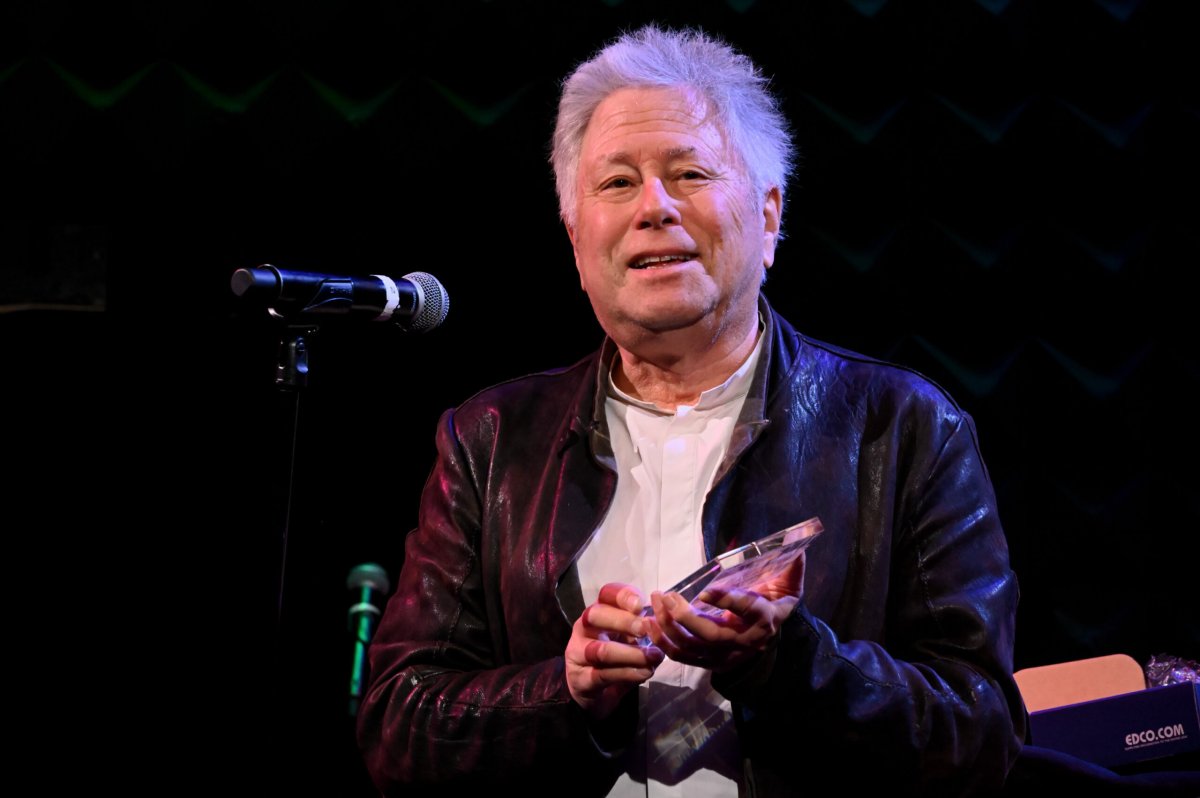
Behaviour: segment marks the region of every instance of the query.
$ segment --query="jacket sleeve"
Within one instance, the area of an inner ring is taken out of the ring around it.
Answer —
[[[593,743],[584,714],[571,699],[564,680],[564,663],[562,655],[531,662],[510,662],[495,627],[498,599],[481,577],[482,532],[480,479],[456,435],[453,411],[442,416],[436,439],[438,456],[422,496],[418,526],[406,539],[406,557],[398,583],[370,647],[369,683],[358,716],[358,737],[369,772],[382,793],[412,795],[416,785],[442,785],[437,794],[445,796],[447,787],[520,783],[531,793],[580,768],[603,766],[605,757]]]
[[[740,672],[716,676],[714,686],[743,707],[742,728],[747,750],[762,752],[758,770],[783,782],[806,779],[793,763],[808,760],[840,773],[846,782],[886,787],[888,794],[952,795],[988,793],[999,790],[1024,738],[1025,711],[1011,674],[1015,611],[1018,593],[989,480],[978,452],[970,419],[963,415],[935,454],[925,476],[908,485],[893,538],[883,641],[844,640],[802,604],[783,626],[777,647]]]

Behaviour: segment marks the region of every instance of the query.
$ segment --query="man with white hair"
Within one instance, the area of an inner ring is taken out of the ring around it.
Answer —
[[[776,314],[760,292],[780,237],[784,187],[794,159],[788,128],[761,74],[747,58],[703,33],[648,27],[621,37],[576,69],[563,85],[552,155],[562,212],[581,281],[607,338],[598,352],[568,369],[520,378],[484,391],[441,417],[437,453],[399,583],[371,647],[371,685],[360,712],[359,735],[372,776],[387,795],[513,786],[527,793],[586,795],[791,795],[831,775],[847,786],[884,786],[892,794],[969,794],[998,790],[1021,745],[1025,714],[1010,673],[1017,587],[971,419],[940,389],[914,372],[807,339]],[[677,594],[658,593],[720,553],[817,515],[826,531],[786,574],[765,584],[705,596],[719,611],[700,612]]]

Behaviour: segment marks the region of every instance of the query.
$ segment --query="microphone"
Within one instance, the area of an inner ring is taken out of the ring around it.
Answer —
[[[351,569],[347,579],[347,590],[357,591],[356,601],[349,609],[349,627],[354,636],[354,654],[349,693],[349,710],[352,717],[356,716],[362,696],[366,667],[367,648],[381,612],[374,602],[377,597],[386,595],[390,589],[390,584],[386,571],[379,565],[372,563],[363,563]]]
[[[439,326],[448,315],[449,301],[446,290],[436,278],[424,272],[413,272],[397,280],[385,275],[345,276],[284,270],[267,263],[257,267],[237,269],[231,277],[231,289],[235,295],[267,305],[272,314],[280,317],[340,315],[382,322],[392,321],[405,330],[425,333]]]

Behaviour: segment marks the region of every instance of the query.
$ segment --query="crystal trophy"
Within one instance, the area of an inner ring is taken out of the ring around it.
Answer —
[[[663,593],[678,593],[703,612],[716,609],[697,599],[706,589],[713,588],[751,590],[783,575],[791,565],[823,530],[822,522],[816,516],[758,540],[719,555]],[[643,609],[642,616],[653,615],[652,609],[648,606]]]

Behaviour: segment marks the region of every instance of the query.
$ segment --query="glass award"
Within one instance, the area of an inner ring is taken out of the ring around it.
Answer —
[[[697,599],[706,589],[713,588],[750,590],[783,576],[788,568],[823,530],[822,522],[816,516],[758,540],[719,555],[663,593],[677,593],[703,612],[715,609]],[[653,615],[651,608],[646,607],[642,615]]]

